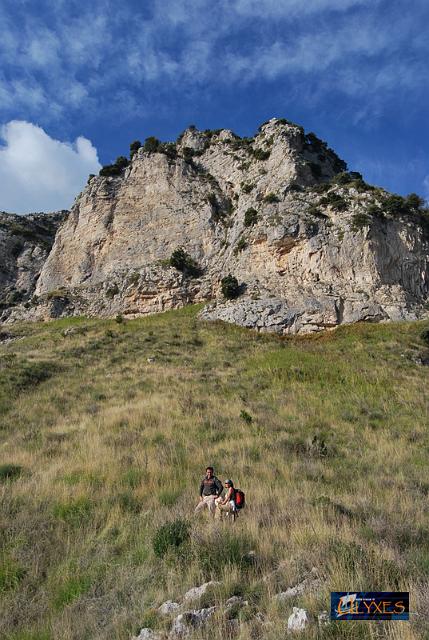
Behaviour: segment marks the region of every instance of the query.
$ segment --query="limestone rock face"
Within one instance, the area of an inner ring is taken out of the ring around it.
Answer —
[[[283,333],[303,333],[361,320],[413,319],[424,314],[429,292],[429,235],[427,217],[418,209],[396,213],[384,206],[390,194],[365,184],[356,174],[344,174],[347,165],[313,134],[305,135],[303,129],[284,120],[273,119],[261,126],[255,138],[240,138],[228,130],[210,131],[186,130],[175,145],[160,145],[154,153],[141,148],[119,176],[92,178],[61,225],[47,260],[45,253],[37,263],[40,272],[35,289],[37,301],[28,308],[18,305],[3,312],[3,322],[21,319],[43,319],[73,314],[111,316],[121,313],[129,317],[161,311],[194,302],[209,301],[200,318],[233,322],[259,330]],[[184,273],[168,265],[172,253],[181,246],[199,268],[194,274]],[[242,288],[238,299],[226,302],[221,293],[221,279],[229,274],[235,275]]]
[[[50,214],[32,214],[25,216],[21,216],[0,212],[0,314],[2,308],[8,308],[15,304],[29,300],[34,293],[37,280],[53,244],[56,232],[66,212],[58,212]]]

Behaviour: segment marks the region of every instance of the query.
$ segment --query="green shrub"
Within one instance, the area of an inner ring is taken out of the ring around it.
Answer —
[[[85,576],[83,577],[71,577],[67,579],[65,583],[57,587],[53,602],[54,609],[58,610],[78,599],[82,595],[89,591],[91,584],[91,580]]]
[[[253,150],[253,157],[257,160],[263,161],[268,159],[270,156],[271,152],[268,150],[264,150],[260,148],[257,148]]]
[[[177,519],[159,527],[157,530],[153,539],[153,546],[154,552],[157,557],[163,557],[169,550],[178,548],[190,539],[190,524],[185,520]]]
[[[297,126],[292,122],[290,121],[285,118],[280,118],[276,121],[276,125],[284,125]]]
[[[331,187],[332,186],[328,183],[322,183],[317,185],[311,186],[311,190],[317,193],[324,193],[328,191]]]
[[[124,322],[124,318],[123,318],[122,314],[117,314],[115,318],[115,322],[118,324],[122,324]]]
[[[231,201],[229,198],[223,206],[220,204],[215,193],[212,192],[207,195],[207,200],[211,207],[212,211],[212,218],[215,222],[219,222],[223,220],[226,216],[232,212],[233,206]]]
[[[410,193],[406,198],[406,204],[409,208],[417,210],[420,210],[425,207],[425,200],[415,193]]]
[[[200,270],[195,260],[181,247],[174,250],[170,258],[170,265],[180,271],[186,275],[193,276],[197,276],[200,274]]]
[[[195,154],[195,150],[192,148],[187,146],[182,149],[182,154],[186,161],[187,160],[191,160]]]
[[[133,157],[142,146],[142,144],[140,140],[134,140],[130,145],[130,159],[134,158]]]
[[[79,526],[88,521],[92,510],[92,504],[88,497],[83,496],[79,498],[65,502],[58,503],[54,505],[53,512],[53,516],[71,526]]]
[[[177,156],[177,149],[175,143],[163,143],[158,147],[158,152],[165,154],[168,158],[175,159]]]
[[[134,495],[131,491],[125,491],[117,494],[117,501],[123,511],[127,511],[133,513],[139,513],[141,510],[141,503]]]
[[[0,482],[8,480],[12,480],[17,478],[21,475],[22,471],[22,467],[18,465],[12,464],[6,464],[8,463],[0,465]]]
[[[46,295],[46,299],[48,300],[59,299],[67,299],[67,291],[65,287],[60,287],[60,288],[53,290],[49,291]]]
[[[353,181],[352,180],[350,173],[346,172],[341,172],[341,173],[334,175],[333,182],[337,183],[335,184],[342,185],[348,184]]]
[[[138,468],[130,468],[122,475],[122,482],[130,488],[135,489],[141,485],[143,478],[144,474],[142,470]]]
[[[125,168],[129,165],[129,160],[124,156],[119,156],[116,160],[114,164],[110,165],[103,166],[99,173],[100,176],[111,176],[120,175]]]
[[[240,291],[240,287],[238,281],[236,277],[229,274],[221,280],[221,287],[222,293],[226,299],[233,299],[239,296]]]
[[[129,160],[124,156],[120,156],[116,159],[115,164],[120,170],[121,170],[125,168],[129,165]]]
[[[241,185],[242,192],[245,194],[249,194],[253,189],[255,185],[252,183],[248,183],[242,182]]]
[[[158,152],[161,144],[159,140],[155,137],[153,136],[149,136],[151,137],[146,138],[145,142],[143,146],[144,151],[148,153],[153,153]]]
[[[313,151],[323,151],[327,149],[327,143],[324,141],[318,138],[315,133],[311,132],[309,132],[309,133],[305,135],[305,144],[311,147]]]
[[[339,185],[343,185],[348,184],[355,181],[363,181],[362,176],[359,172],[346,172],[344,171],[337,174],[332,178],[331,182]]]
[[[349,184],[359,192],[364,192],[368,190],[373,188],[368,185],[367,185],[363,179],[357,179]]]
[[[352,218],[352,230],[357,231],[365,227],[365,226],[369,226],[371,220],[370,216],[363,212],[359,212],[359,213],[354,214]]]
[[[249,168],[251,163],[248,161],[241,163],[238,168],[242,171],[247,171]]]
[[[405,215],[409,213],[410,209],[406,201],[402,196],[396,195],[391,195],[384,199],[383,206],[383,210],[387,213],[391,215]]]
[[[310,206],[307,211],[308,214],[313,216],[318,217],[326,218],[327,216],[315,205],[310,205]]]
[[[363,177],[361,173],[360,172],[352,171],[348,173],[352,179],[353,180],[363,180]]]
[[[241,237],[238,242],[234,250],[234,255],[236,255],[248,247],[246,239],[243,237]]]
[[[338,211],[343,211],[347,209],[347,203],[344,198],[340,195],[334,192],[330,192],[330,193],[320,199],[319,205],[324,206],[330,206],[334,209]]]
[[[101,168],[99,172],[100,177],[101,176],[110,177],[120,175],[122,170],[114,164],[110,165],[106,165]]]
[[[258,219],[258,214],[256,209],[252,207],[250,207],[245,211],[244,222],[244,227],[248,227],[252,226],[256,224]]]
[[[240,415],[240,417],[246,424],[250,424],[253,420],[252,416],[245,410],[241,410]]]
[[[205,129],[203,133],[208,137],[210,138],[216,135],[220,135],[218,134],[223,130],[221,129],[216,129],[212,130],[208,129]]]
[[[274,193],[269,193],[264,197],[264,201],[268,203],[276,203],[280,201],[279,197]]]
[[[368,206],[366,211],[369,216],[382,216],[383,212],[379,205],[373,203]]]
[[[243,570],[251,567],[254,563],[253,558],[249,555],[249,551],[253,550],[254,546],[249,536],[248,537],[244,531],[236,532],[226,529],[221,531],[212,528],[205,539],[198,541],[198,546],[196,553],[199,563],[204,574],[208,576],[213,575],[220,577],[223,571],[226,566],[234,565]]]
[[[40,362],[34,362],[24,363],[20,369],[15,373],[14,380],[15,387],[19,392],[35,386],[51,378],[53,374],[57,372],[60,368],[55,363],[39,361]]]

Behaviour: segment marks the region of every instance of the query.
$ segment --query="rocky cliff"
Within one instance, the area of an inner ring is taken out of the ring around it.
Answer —
[[[64,219],[67,211],[48,214],[33,214],[26,216],[20,216],[0,212],[0,311],[10,309],[19,303],[28,305],[34,293],[37,280],[54,242],[56,232],[60,224]]]
[[[273,119],[261,126],[254,138],[240,138],[229,130],[199,131],[190,126],[175,143],[163,144],[151,140],[135,152],[129,165],[112,174],[92,177],[58,230],[49,256],[41,255],[31,272],[32,284],[40,271],[31,303],[10,307],[3,312],[3,321],[46,318],[74,314],[135,316],[181,306],[189,302],[210,301],[200,315],[205,319],[217,319],[281,333],[307,332],[360,320],[413,319],[425,313],[429,290],[429,218],[417,196],[404,199],[366,184],[358,173],[347,173],[345,163],[318,138],[286,120]],[[229,273],[239,281],[238,297],[225,301],[219,283]],[[171,267],[170,257],[180,247],[193,269]]]

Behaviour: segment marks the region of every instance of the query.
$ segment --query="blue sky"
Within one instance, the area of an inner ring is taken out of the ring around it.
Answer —
[[[94,0],[90,3],[77,0],[0,0],[0,184],[0,209],[21,212],[68,207],[90,173],[128,151],[130,141],[153,135],[165,140],[174,139],[191,122],[201,128],[229,127],[241,135],[252,135],[260,123],[274,116],[289,118],[323,138],[348,162],[350,169],[360,170],[368,181],[402,194],[414,191],[429,197],[429,36],[429,3],[425,0],[189,0]]]

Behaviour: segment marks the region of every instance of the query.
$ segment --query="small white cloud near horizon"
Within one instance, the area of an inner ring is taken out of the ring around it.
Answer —
[[[62,142],[51,137],[40,127],[24,120],[12,120],[0,128],[0,170],[0,210],[20,214],[39,212],[47,212],[70,208],[75,198],[82,189],[90,173],[98,173],[101,166],[98,159],[97,150],[88,139],[80,135],[74,143]]]

